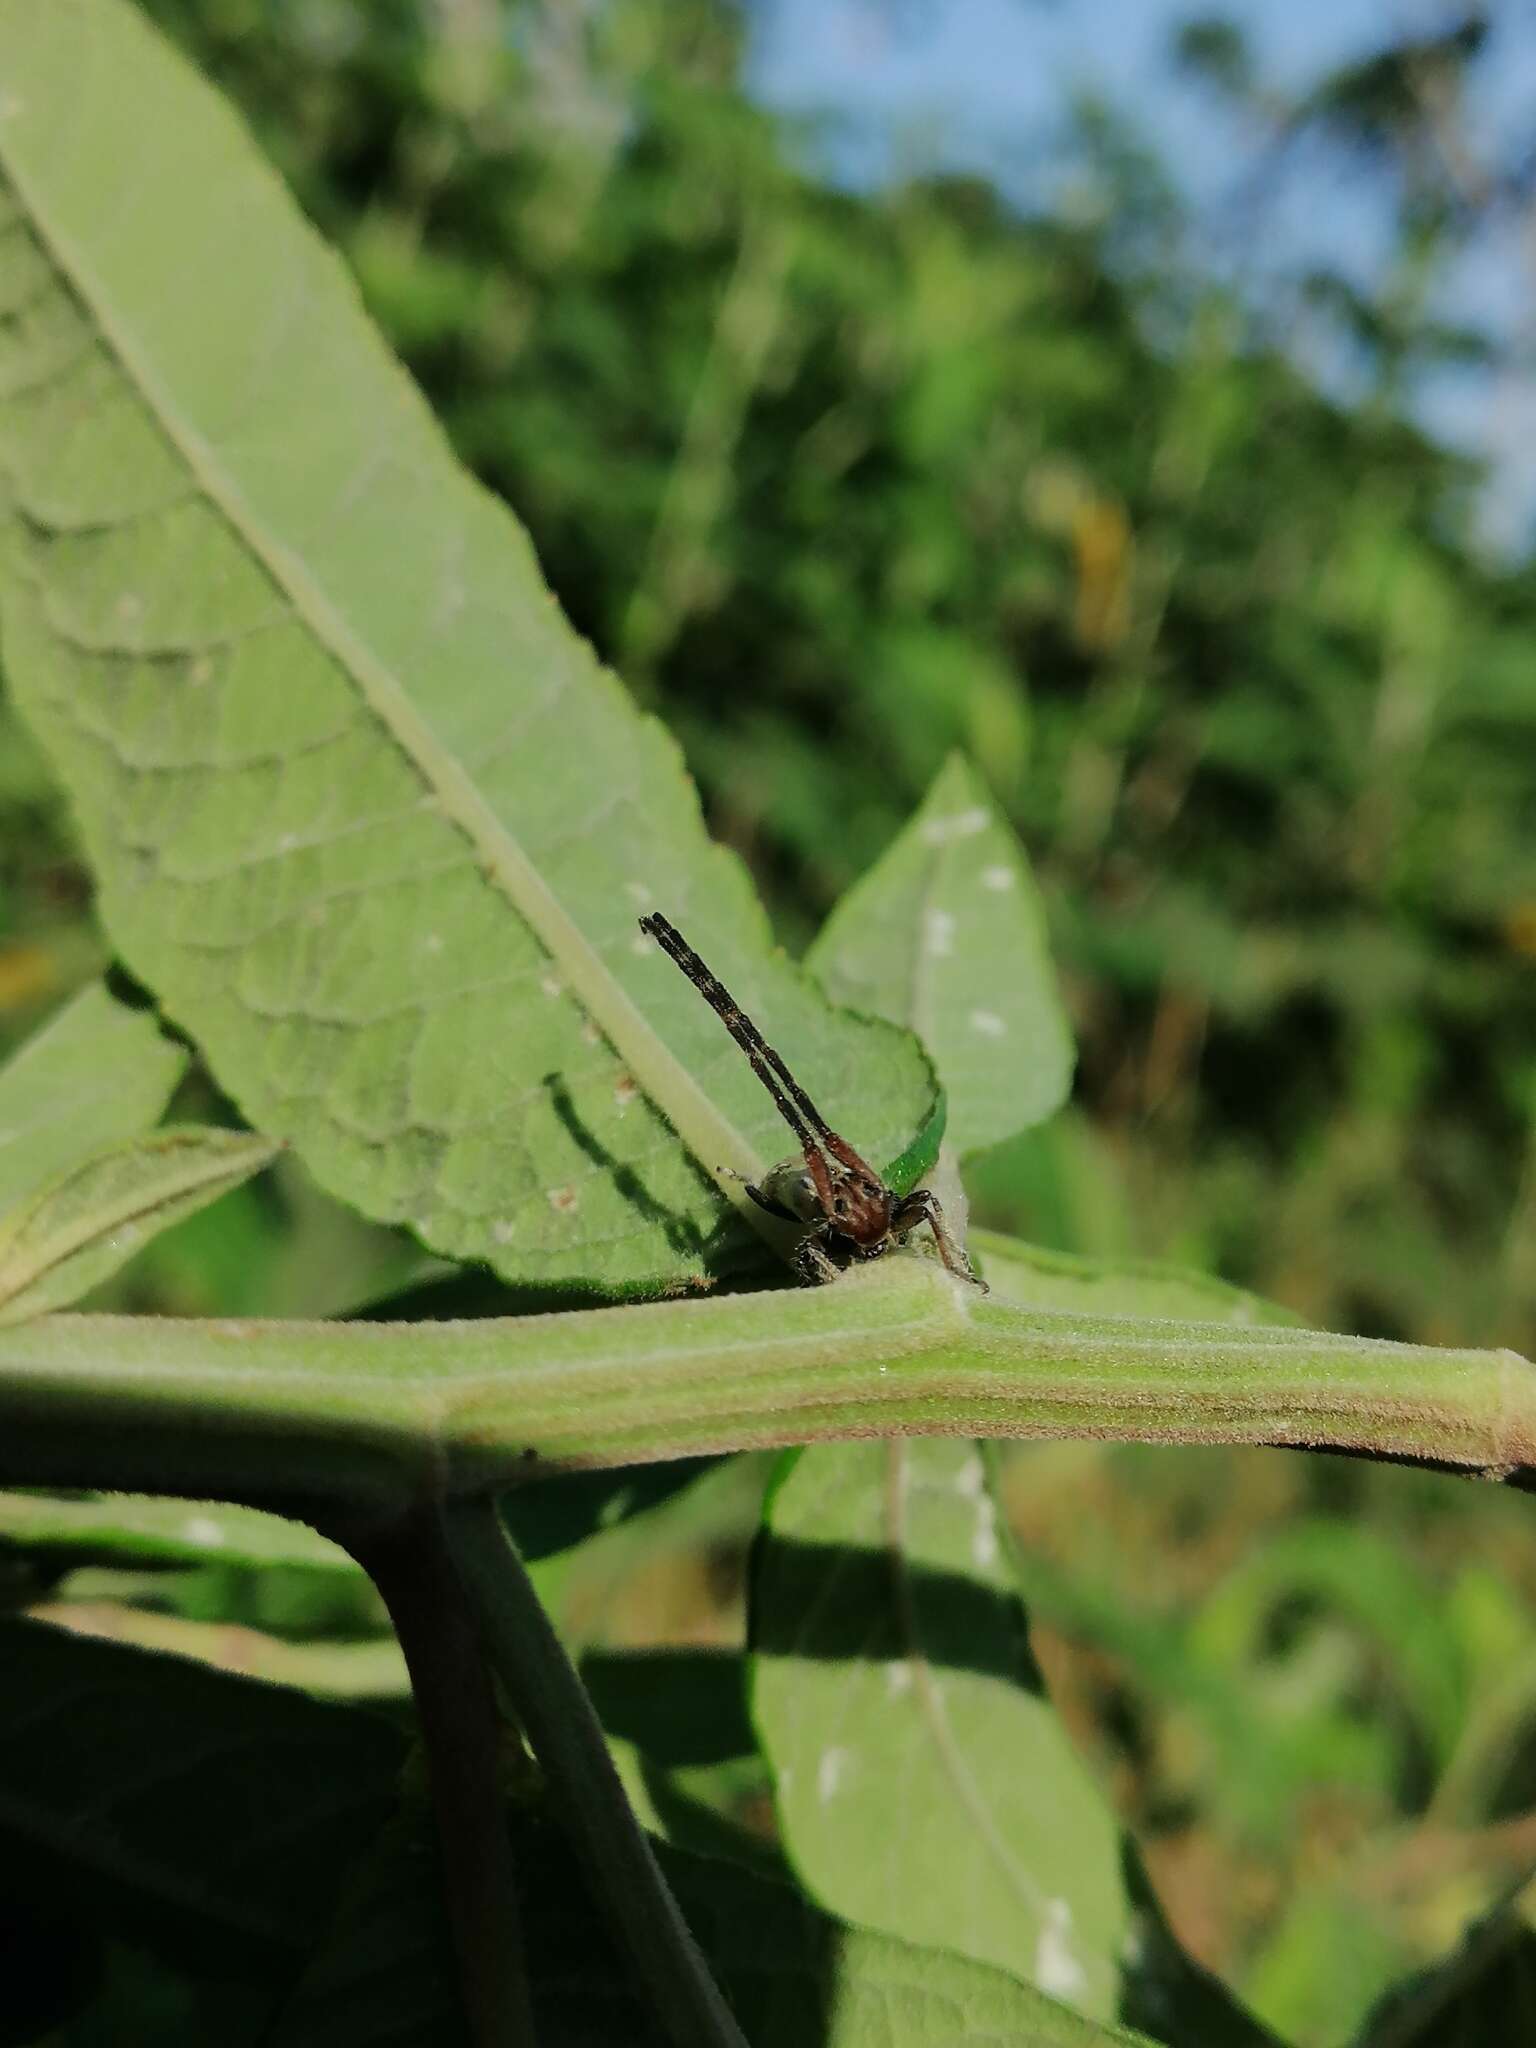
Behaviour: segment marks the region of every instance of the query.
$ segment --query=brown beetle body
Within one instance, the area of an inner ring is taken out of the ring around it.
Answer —
[[[656,912],[639,920],[641,929],[656,940],[701,992],[746,1055],[800,1143],[801,1155],[773,1167],[760,1185],[744,1182],[749,1197],[769,1214],[807,1226],[795,1253],[796,1270],[807,1285],[829,1281],[854,1262],[870,1260],[903,1243],[924,1222],[930,1227],[946,1268],[980,1286],[965,1254],[949,1234],[937,1199],[923,1187],[899,1198],[857,1152],[829,1126],[777,1054],[699,956],[665,918]]]

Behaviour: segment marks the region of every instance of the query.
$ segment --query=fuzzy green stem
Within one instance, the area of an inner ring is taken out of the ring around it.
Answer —
[[[605,1467],[703,1453],[870,1436],[1088,1437],[1181,1444],[1278,1444],[1420,1459],[1500,1477],[1536,1462],[1536,1369],[1512,1352],[1436,1349],[1280,1327],[1096,1317],[1028,1310],[992,1301],[924,1259],[899,1258],[830,1287],[456,1324],[307,1324],[58,1316],[0,1332],[0,1484],[67,1485],[380,1504],[480,1490],[559,1467]]]

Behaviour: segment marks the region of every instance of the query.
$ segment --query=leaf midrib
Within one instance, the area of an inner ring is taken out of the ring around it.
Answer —
[[[241,489],[201,432],[180,410],[113,307],[111,295],[87,259],[52,218],[6,141],[6,125],[22,108],[0,108],[0,164],[26,209],[29,223],[59,275],[79,300],[135,391],[186,466],[198,489],[262,566],[317,642],[331,654],[449,818],[472,844],[485,872],[563,971],[568,987],[721,1194],[772,1244],[780,1236],[745,1192],[743,1180],[760,1181],[765,1164],[749,1141],[719,1109],[623,989],[465,770],[422,718],[387,664],[377,656],[298,557],[267,531]]]
[[[906,1540],[906,1498],[910,1444],[894,1439],[887,1448],[884,1515],[898,1617],[913,1675],[914,1691],[940,1761],[977,1834],[1012,1891],[1042,1923],[1049,1901],[1005,1840],[951,1726],[933,1670],[922,1642],[908,1566]]]
[[[945,877],[945,857],[948,847],[942,843],[933,849],[933,857],[926,867],[918,891],[918,913],[915,921],[914,949],[908,989],[908,1016],[904,1021],[932,1055],[932,995],[934,972],[930,955],[931,921]]]

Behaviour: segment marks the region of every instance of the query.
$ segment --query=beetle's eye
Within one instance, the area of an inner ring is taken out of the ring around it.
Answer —
[[[843,1196],[839,1195],[834,1200],[833,1207],[836,1214],[844,1216],[847,1212],[847,1202]]]

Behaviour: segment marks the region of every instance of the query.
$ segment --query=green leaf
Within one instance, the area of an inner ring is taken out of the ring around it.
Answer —
[[[1117,1824],[1042,1693],[1027,1645],[1027,1626],[979,1449],[970,1443],[830,1447],[795,1459],[769,1502],[752,1606],[754,1720],[775,1776],[783,1843],[803,1879],[819,1901],[848,1919],[1002,1966],[1098,2017],[1114,2013],[1126,1916]]]
[[[72,796],[115,944],[198,1042],[253,1126],[290,1140],[319,1181],[375,1218],[409,1223],[433,1248],[527,1278],[623,1290],[705,1280],[748,1254],[740,1219],[771,1226],[722,1167],[753,1176],[789,1148],[768,1097],[698,995],[635,927],[652,905],[678,921],[861,1150],[894,1157],[932,1109],[933,1079],[911,1039],[827,1010],[814,987],[775,953],[741,865],[709,844],[675,745],[635,709],[556,610],[516,520],[453,462],[437,427],[359,310],[356,294],[229,114],[124,0],[0,0],[6,95],[0,110],[0,449],[14,500],[1,602],[8,679]]]
[[[1043,908],[1017,839],[968,763],[955,754],[940,773],[914,817],[874,867],[840,900],[806,960],[833,1000],[914,1029],[934,1058],[948,1101],[948,1141],[960,1156],[993,1145],[1046,1118],[1065,1100],[1071,1081],[1073,1049],[1049,957]]]
[[[786,1849],[817,1897],[848,1918],[1006,1966],[1097,2016],[1115,2011],[1127,1914],[1116,1823],[1042,1695],[1027,1648],[1026,1623],[979,1449],[945,1442],[813,1448],[798,1459],[770,1501],[769,1540],[753,1593],[754,1713],[773,1772]],[[1043,915],[1018,844],[963,759],[953,756],[897,842],[840,903],[809,956],[830,993],[918,1030],[937,1058],[955,1150],[985,1147],[1056,1108],[1070,1086],[1071,1046],[1046,947]]]
[[[792,1880],[776,1840],[763,1830],[763,1816],[771,1810],[771,1779],[758,1749],[747,1706],[747,1659],[737,1650],[664,1648],[632,1651],[586,1651],[580,1659],[580,1677],[600,1721],[615,1766],[637,1817],[649,1832],[682,1848],[748,1865],[787,1883]]]
[[[129,1140],[91,1158],[65,1172],[0,1221],[0,1325],[19,1322],[68,1305],[116,1271],[155,1235],[236,1187],[272,1160],[278,1148],[269,1140],[251,1134],[188,1126]]]
[[[26,1872],[27,1892],[145,1941],[192,1971],[260,1972],[297,1961],[324,1925],[341,1872],[373,1838],[393,1800],[404,1741],[389,1723],[275,1687],[231,1679],[179,1658],[151,1655],[30,1622],[0,1626],[0,1869]]]
[[[754,2048],[1152,2048],[1145,2036],[1094,2023],[996,1969],[834,1921],[783,1884],[725,1862],[657,1844],[658,1859]],[[433,1860],[427,1828],[420,1822],[391,1826],[272,2035],[271,2048],[368,2048],[386,2039],[396,2048],[441,2048],[464,2041],[446,1941],[433,1891]],[[674,2039],[636,1999],[634,1980],[592,1904],[568,1847],[546,1820],[523,1812],[514,1818],[515,1849],[521,1867],[538,1873],[524,1895],[524,1936],[532,1978],[540,2048],[673,2048]]]
[[[224,1503],[114,1494],[97,1499],[62,1499],[47,1495],[0,1491],[0,1542],[87,1560],[179,1566],[216,1563],[251,1568],[281,1565],[357,1577],[359,1568],[347,1554],[308,1525],[276,1515]]]
[[[153,1014],[122,1003],[97,981],[73,998],[0,1069],[0,1215],[84,1156],[142,1131],[157,1122],[188,1063],[187,1052],[163,1034]]]
[[[1371,1648],[1372,1666],[1390,1681],[1398,1715],[1424,1749],[1438,1775],[1455,1755],[1467,1718],[1468,1676],[1459,1644],[1425,1628],[1423,1617],[1436,1609],[1436,1587],[1419,1559],[1396,1539],[1368,1526],[1340,1525],[1334,1517],[1310,1516],[1296,1520],[1228,1569],[1187,1631],[1191,1651],[1251,1695],[1254,1687],[1239,1680],[1272,1658],[1287,1615],[1298,1611],[1335,1616]],[[1337,1715],[1349,1734],[1358,1734],[1358,1699],[1349,1687],[1331,1708],[1327,1689],[1317,1684],[1305,1702],[1283,1696],[1272,1709],[1278,1735],[1295,1745],[1297,1794],[1309,1776],[1315,1785],[1324,1774],[1317,1752],[1302,1749],[1312,1725]],[[1382,1774],[1409,1766],[1393,1760],[1388,1737],[1381,1737]]]
[[[664,1871],[709,1958],[745,2020],[755,2048],[905,2048],[934,2048],[937,2043],[967,2044],[967,2048],[1063,2048],[1151,2048],[1143,2036],[1094,2022],[1014,1976],[969,1959],[854,1926],[821,1914],[793,1891],[739,1867],[659,1848]]]
[[[294,1688],[316,1698],[402,1700],[410,1695],[410,1679],[400,1647],[391,1632],[364,1638],[331,1637],[295,1640],[262,1627],[224,1619],[201,1621],[126,1599],[67,1597],[35,1601],[26,1611],[32,1618],[83,1636],[186,1660],[245,1678]],[[227,1577],[218,1591],[227,1599],[230,1590]],[[176,1599],[181,1588],[167,1588],[166,1597]]]
[[[536,1484],[508,1491],[500,1502],[503,1520],[521,1555],[531,1563],[569,1551],[589,1538],[661,1508],[718,1467],[716,1460],[683,1460],[604,1471],[558,1474]]]
[[[1456,1946],[1432,1968],[1401,1978],[1387,1989],[1354,2039],[1354,2048],[1485,2048],[1485,2044],[1536,2038],[1536,1886],[1528,1879],[1528,1865],[1495,1903],[1465,1928]]]
[[[1391,1917],[1354,1888],[1325,1877],[1299,1883],[1245,1973],[1245,1989],[1260,2017],[1293,2042],[1354,2042],[1372,2007],[1393,1984],[1401,1982],[1413,1960],[1411,1944]],[[1527,2030],[1515,2025],[1477,2037],[1489,2043],[1522,2041]],[[1516,2011],[1505,2007],[1504,2017],[1513,2023]]]
[[[1253,1324],[1296,1325],[1300,1321],[1291,1311],[1200,1272],[1154,1261],[1093,1259],[1056,1251],[988,1230],[971,1230],[968,1241],[971,1252],[978,1257],[989,1288],[1000,1299],[1025,1308],[1055,1310],[1066,1313]]]
[[[145,1941],[188,1973],[245,1979],[268,2004],[321,1941],[314,1963],[271,2039],[275,2048],[322,2040],[337,2048],[381,2041],[430,2048],[458,2039],[458,2003],[424,1814],[387,1824],[404,1755],[401,1735],[384,1719],[189,1665],[23,1623],[0,1629],[0,1866],[25,1875],[28,1899],[86,1909],[106,1928]],[[938,2041],[988,2048],[1107,2048],[1142,2038],[1095,2026],[1000,1972],[836,1924],[783,1885],[661,1846],[657,1854],[758,2048],[933,2048]],[[662,2045],[561,1836],[540,1814],[522,1809],[511,1816],[526,1889],[527,1940],[545,2048],[618,2041]]]
[[[606,1732],[635,1744],[649,1760],[667,1767],[721,1762],[751,1754],[756,1744],[747,1713],[745,1667],[737,1652],[711,1647],[587,1651],[581,1661],[581,1677]]]

